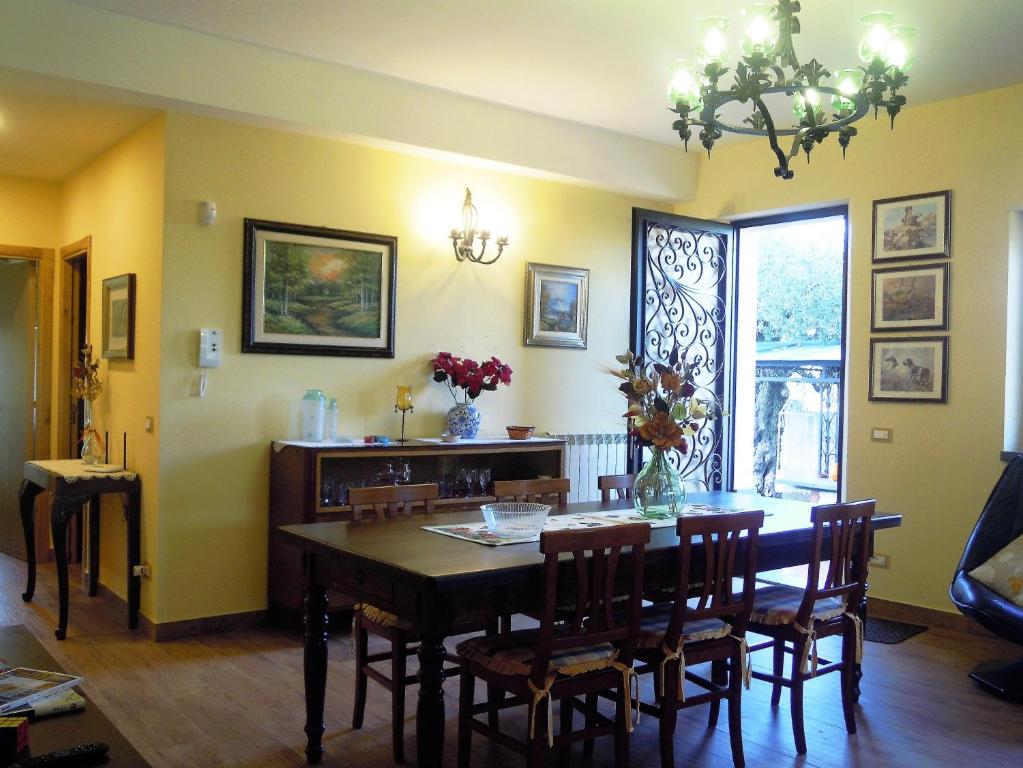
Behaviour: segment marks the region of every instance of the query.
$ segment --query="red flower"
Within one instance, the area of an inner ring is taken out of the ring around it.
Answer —
[[[429,361],[435,382],[446,383],[454,397],[454,388],[464,389],[468,400],[475,399],[484,391],[495,391],[499,384],[510,385],[512,369],[494,355],[481,364],[471,358],[461,358],[446,352],[441,352]]]

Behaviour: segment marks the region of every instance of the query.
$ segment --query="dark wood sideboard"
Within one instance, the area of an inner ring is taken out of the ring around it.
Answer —
[[[271,624],[296,624],[301,620],[304,595],[301,552],[282,542],[276,532],[279,525],[350,520],[351,508],[346,504],[348,487],[402,483],[439,483],[441,492],[437,512],[462,510],[495,500],[490,494],[492,481],[564,476],[564,441],[552,439],[513,440],[493,438],[447,444],[428,440],[409,440],[402,444],[376,445],[345,444],[327,445],[275,441],[271,446],[269,510],[268,610]],[[332,608],[346,609],[354,602],[337,591],[327,594]]]

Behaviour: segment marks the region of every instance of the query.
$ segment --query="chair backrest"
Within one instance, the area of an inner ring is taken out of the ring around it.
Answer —
[[[433,514],[435,502],[439,497],[439,489],[437,484],[417,484],[415,485],[395,485],[354,488],[349,488],[349,499],[352,509],[352,520],[361,520],[364,511],[371,510],[378,519],[393,518],[403,515],[407,516],[412,513],[412,507],[421,503],[426,514]]]
[[[678,571],[674,605],[665,637],[665,644],[672,649],[678,649],[680,638],[687,624],[704,619],[722,619],[732,625],[732,634],[741,638],[745,633],[753,603],[756,580],[756,564],[759,532],[764,520],[764,511],[758,510],[717,515],[682,517],[677,520],[676,531],[679,537]],[[735,594],[736,565],[741,546],[743,554],[742,589],[740,595]],[[702,543],[702,562],[693,550],[696,542]]]
[[[601,499],[603,503],[609,503],[612,499],[612,490],[617,491],[617,499],[624,499],[632,498],[633,494],[632,491],[636,475],[634,474],[620,474],[618,475],[605,475],[597,477],[597,482],[598,488],[601,492]]]
[[[865,592],[871,536],[871,519],[875,510],[875,500],[862,501],[816,506],[810,511],[813,528],[806,590],[795,620],[805,628],[817,601],[828,598],[841,599],[850,611],[857,610]],[[828,571],[823,582],[819,579],[822,560],[828,560]],[[830,537],[825,550],[825,533]]]
[[[568,505],[568,497],[570,490],[570,478],[565,478],[545,479],[509,480],[495,480],[493,484],[494,494],[498,501],[509,501],[549,503],[562,507]]]
[[[619,648],[618,661],[631,666],[638,637],[642,597],[645,551],[651,531],[648,523],[591,529],[551,531],[541,533],[540,550],[544,557],[544,601],[538,640],[534,648],[532,679],[535,685],[543,687],[551,654],[555,651],[583,647],[601,643],[615,643]],[[623,587],[623,580],[616,581],[624,547],[632,547],[628,561],[631,571],[626,577],[629,598],[625,609],[614,602],[616,583]],[[558,606],[571,603],[576,607],[571,619],[562,623]],[[558,568],[562,553],[571,553],[572,568]],[[560,578],[575,588],[571,596],[558,589]]]
[[[969,571],[985,562],[1014,539],[1023,534],[1023,456],[1018,456],[1008,464],[988,497],[983,510],[965,546],[957,571]]]

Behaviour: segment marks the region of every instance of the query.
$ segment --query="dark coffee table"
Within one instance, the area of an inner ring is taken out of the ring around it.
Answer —
[[[89,742],[105,742],[109,747],[108,762],[103,765],[131,768],[149,768],[149,764],[138,753],[88,696],[82,693],[87,702],[84,710],[41,719],[29,724],[31,754],[35,756]],[[0,627],[0,657],[6,666],[21,666],[52,671],[65,671],[24,625]]]

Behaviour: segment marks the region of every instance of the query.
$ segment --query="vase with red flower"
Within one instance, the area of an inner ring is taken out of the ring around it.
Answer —
[[[83,427],[81,435],[81,456],[83,463],[90,465],[99,464],[102,460],[103,445],[98,432],[93,425],[92,404],[102,391],[102,384],[98,377],[99,360],[93,361],[91,357],[91,346],[85,344],[80,352],[80,362],[72,367],[71,394],[73,398],[82,400],[83,408]]]
[[[433,378],[437,383],[445,383],[456,404],[446,413],[447,431],[469,440],[477,436],[480,427],[481,415],[474,401],[485,391],[495,391],[499,385],[510,385],[512,369],[495,356],[481,363],[471,359],[458,357],[446,352],[441,352],[430,361]]]

